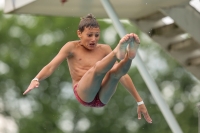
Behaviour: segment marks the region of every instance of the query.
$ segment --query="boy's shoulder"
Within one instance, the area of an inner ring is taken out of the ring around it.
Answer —
[[[110,46],[111,45],[105,44],[98,44],[98,47],[102,48],[100,49],[107,53],[110,53],[112,50]]]
[[[107,44],[98,44],[99,47],[106,48],[106,49],[111,47]]]
[[[76,48],[76,45],[77,47],[80,41],[76,40],[74,41],[70,41],[65,44],[64,47],[72,49],[72,48]]]
[[[81,41],[77,40],[73,40],[75,41],[70,41],[65,44],[69,45],[76,45]]]

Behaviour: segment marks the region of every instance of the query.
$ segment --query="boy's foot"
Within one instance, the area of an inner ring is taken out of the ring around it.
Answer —
[[[127,50],[129,59],[131,59],[135,58],[137,52],[138,46],[139,48],[139,43],[133,40],[135,39],[131,38],[128,46],[127,45]]]
[[[116,57],[120,60],[124,59],[126,54],[127,53],[128,53],[128,57],[131,59],[133,59],[135,57],[138,47],[140,43],[140,41],[137,35],[133,33],[129,34],[128,34],[123,37],[120,41],[118,45],[115,49],[114,51],[116,52]]]
[[[127,51],[127,47],[129,42],[130,36],[129,34],[128,34],[124,36],[120,41],[118,45],[115,49],[117,58],[120,60],[124,59]]]
[[[133,33],[131,33],[129,34],[131,38],[129,44],[127,48],[128,54],[129,59],[133,59],[136,55],[136,53],[140,43],[139,37],[135,34]]]
[[[126,42],[124,43],[118,45],[120,46],[117,46],[117,50],[118,48],[117,53],[116,55],[119,60],[120,60],[124,59],[126,54],[127,50],[128,43]]]

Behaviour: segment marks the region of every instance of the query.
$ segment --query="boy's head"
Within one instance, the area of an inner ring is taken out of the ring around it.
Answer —
[[[94,28],[99,28],[99,25],[95,18],[92,14],[89,14],[85,17],[81,18],[78,28],[79,31],[82,32],[83,32],[85,28],[91,28],[89,27]]]
[[[79,22],[79,27],[78,27],[79,29],[77,30],[77,34],[80,39],[81,45],[85,47],[86,49],[91,50],[95,49],[97,45],[98,41],[100,37],[100,30],[99,25],[95,18],[92,14],[88,14],[86,17],[82,18],[81,19],[80,24]]]

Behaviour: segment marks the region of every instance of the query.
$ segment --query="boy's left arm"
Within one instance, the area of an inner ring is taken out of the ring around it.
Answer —
[[[121,76],[120,82],[129,92],[134,97],[137,102],[141,102],[142,100],[142,99],[136,89],[129,75],[128,74],[124,75],[122,78]],[[152,119],[150,117],[146,108],[145,104],[140,104],[142,105],[138,105],[137,111],[138,115],[138,119],[141,119],[141,112],[148,123],[152,123]]]

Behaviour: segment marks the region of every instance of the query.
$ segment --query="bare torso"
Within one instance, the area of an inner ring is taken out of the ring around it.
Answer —
[[[111,48],[107,45],[102,44],[98,44],[94,50],[89,50],[85,48],[85,47],[80,44],[80,41],[75,41],[70,45],[74,45],[70,51],[70,53],[68,57],[67,56],[67,61],[69,68],[69,69],[71,76],[73,85],[75,85],[90,68],[94,66],[96,62],[100,61],[102,59],[109,53],[110,49]]]

